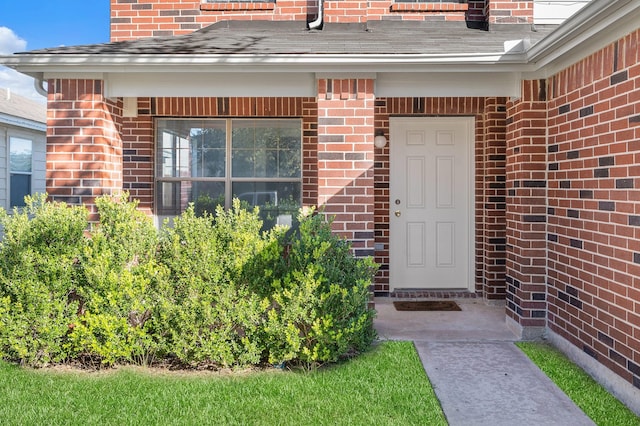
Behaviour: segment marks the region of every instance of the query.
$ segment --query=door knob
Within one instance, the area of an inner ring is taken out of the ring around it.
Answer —
[[[401,215],[401,214],[400,210],[396,210],[394,213],[396,217],[400,217]]]

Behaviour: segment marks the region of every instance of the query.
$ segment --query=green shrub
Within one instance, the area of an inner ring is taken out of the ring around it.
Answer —
[[[191,207],[157,232],[150,218],[137,210],[137,204],[126,195],[99,197],[96,201],[100,221],[89,228],[86,208],[45,202],[45,196],[27,198],[27,209],[8,215],[0,210],[5,236],[0,246],[0,348],[2,358],[32,365],[71,361],[100,366],[122,363],[150,364],[158,360],[176,360],[183,365],[240,366],[288,362],[311,368],[364,350],[375,337],[372,324],[373,311],[368,308],[369,288],[376,267],[370,260],[353,258],[349,245],[331,232],[331,226],[322,215],[300,215],[297,230],[276,227],[264,232],[258,209],[246,211],[236,199],[230,211],[218,207],[213,215]]]
[[[158,241],[156,229],[151,219],[137,209],[137,201],[129,202],[127,193],[116,196],[105,196],[95,199],[100,221],[93,226],[79,262],[82,280],[75,291],[80,304],[79,309],[80,318],[67,338],[70,353],[89,362],[107,365],[120,361],[145,363],[153,359],[156,349],[155,340],[148,328],[147,322],[153,314],[158,297],[158,289],[166,280],[165,268],[155,262],[155,254]]]
[[[26,197],[26,206],[22,211],[15,209],[12,216],[0,211],[0,222],[4,229],[4,237],[0,245],[0,351],[4,358],[33,365],[38,365],[67,360],[68,356],[63,347],[66,338],[70,330],[70,324],[77,322],[78,302],[73,296],[78,282],[78,264],[85,242],[83,234],[87,223],[87,212],[85,208],[68,206],[63,203],[47,203],[45,195]]]
[[[233,209],[228,212],[218,206],[215,218],[208,214],[197,216],[193,208],[189,208],[173,222],[173,227],[164,227],[161,239],[159,259],[169,268],[171,280],[174,286],[164,297],[165,301],[160,319],[156,323],[166,337],[166,350],[183,363],[192,364],[211,362],[225,366],[257,364],[262,361],[263,347],[261,330],[267,303],[240,280],[245,266],[255,258],[269,242],[272,234],[260,234],[262,224],[257,215],[257,210],[250,212],[241,208],[239,201],[235,199]]]
[[[297,360],[308,366],[337,361],[340,357],[365,350],[376,336],[373,327],[374,311],[368,307],[370,285],[377,268],[370,258],[360,259],[354,257],[347,242],[331,232],[330,224],[323,215],[315,215],[313,211],[309,215],[299,217],[299,230],[294,236],[279,268],[274,274],[277,278],[273,280],[275,305],[279,307],[280,322],[289,326],[285,339],[291,350],[298,348]],[[294,323],[299,333],[295,336],[290,330]]]

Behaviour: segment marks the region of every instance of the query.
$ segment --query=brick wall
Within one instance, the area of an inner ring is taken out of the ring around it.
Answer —
[[[318,205],[322,206],[326,213],[335,217],[333,224],[334,230],[341,235],[352,241],[356,255],[367,256],[374,254],[374,191],[373,187],[374,133],[374,81],[370,79],[320,79],[318,85]]]
[[[640,30],[622,39],[552,77],[549,81],[549,136],[548,157],[549,165],[548,268],[548,327],[640,389],[640,52]]]
[[[485,15],[487,18],[489,24],[512,24],[533,23],[533,14],[534,0],[487,0],[485,8]]]
[[[544,84],[538,81],[525,81],[522,85],[522,98],[507,103],[507,134],[506,169],[507,191],[506,234],[507,254],[506,266],[507,296],[507,314],[520,328],[524,338],[541,337],[546,323],[546,201],[546,108]]]
[[[120,136],[121,127],[122,103],[103,98],[103,82],[99,80],[77,80],[57,79],[48,81],[49,92],[48,97],[46,173],[46,188],[50,199],[75,204],[85,204],[92,208],[94,198],[102,194],[120,192],[122,188],[122,144]]]
[[[483,171],[482,176],[477,177],[476,190],[482,195],[477,197],[476,210],[476,218],[482,220],[482,232],[481,251],[476,257],[478,274],[481,274],[482,291],[485,297],[490,300],[504,299],[506,294],[505,277],[506,253],[506,174],[506,98],[486,98],[484,109],[484,142],[482,148],[477,150],[476,157],[476,168]]]
[[[418,2],[406,0],[394,0],[359,2],[347,2],[339,0],[325,2],[325,21],[329,23],[336,22],[363,22],[388,19],[399,20],[444,21],[464,21],[469,15],[469,5],[465,3],[444,3]],[[474,8],[473,18],[477,18],[477,8]],[[345,5],[350,5],[346,9]]]
[[[485,6],[486,0],[467,0],[468,7],[467,16],[467,20],[476,22],[479,21],[486,21]]]
[[[151,114],[152,101],[148,98],[139,98],[138,103],[138,117],[134,118],[127,117],[123,118],[122,134],[123,150],[123,188],[128,191],[133,199],[139,200],[139,208],[149,214],[153,214],[154,208],[153,196],[154,192],[155,138],[153,132],[153,118]]]
[[[403,116],[424,116],[445,115],[476,116],[475,165],[475,264],[476,292],[482,292],[487,299],[497,299],[504,298],[505,291],[504,270],[505,257],[504,236],[504,189],[505,173],[504,164],[505,134],[504,121],[506,100],[502,98],[378,98],[375,102],[375,130],[381,129],[389,138],[389,117],[394,115]],[[379,294],[389,293],[389,175],[390,171],[389,156],[389,145],[382,149],[376,149],[374,181],[375,195],[375,238],[376,246],[375,259],[381,266],[376,279],[375,291]]]
[[[111,40],[116,41],[146,37],[185,34],[222,20],[294,20],[305,21],[309,19],[307,14],[316,14],[316,9],[309,10],[307,0],[281,0],[277,2],[224,2],[204,4],[199,0],[165,0],[161,2],[154,0],[111,0]]]
[[[310,22],[317,17],[317,2],[306,0],[285,0],[258,2],[227,2],[203,3],[199,0],[168,0],[160,2],[156,0],[111,0],[111,40],[116,41],[133,39],[144,37],[185,34],[223,20],[270,20]],[[448,3],[412,2],[388,0],[368,1],[357,0],[353,1],[331,0],[324,3],[324,15],[326,23],[363,23],[369,20],[391,19],[422,20],[435,20],[480,21],[484,20],[484,0],[471,0],[466,3]]]

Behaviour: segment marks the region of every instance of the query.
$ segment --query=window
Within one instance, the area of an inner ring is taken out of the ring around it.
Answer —
[[[182,119],[162,119],[157,121],[157,196],[156,205],[158,216],[175,216],[183,212],[190,203],[194,204],[196,213],[213,212],[218,204],[229,208],[234,197],[247,206],[259,206],[265,225],[270,226],[276,223],[290,224],[300,205],[302,189],[301,162],[301,121],[297,119],[210,119],[204,120]]]
[[[15,137],[10,137],[9,161],[10,171],[10,203],[11,207],[21,207],[25,205],[24,196],[31,194],[32,160],[32,154],[33,144],[31,140]]]

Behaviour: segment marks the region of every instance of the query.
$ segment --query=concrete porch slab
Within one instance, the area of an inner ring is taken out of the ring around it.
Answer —
[[[516,341],[517,337],[507,326],[505,319],[505,306],[489,305],[482,299],[454,299],[463,310],[452,312],[442,312],[396,311],[393,305],[394,298],[375,298],[375,306],[377,314],[374,324],[380,339],[387,340],[438,341]]]

